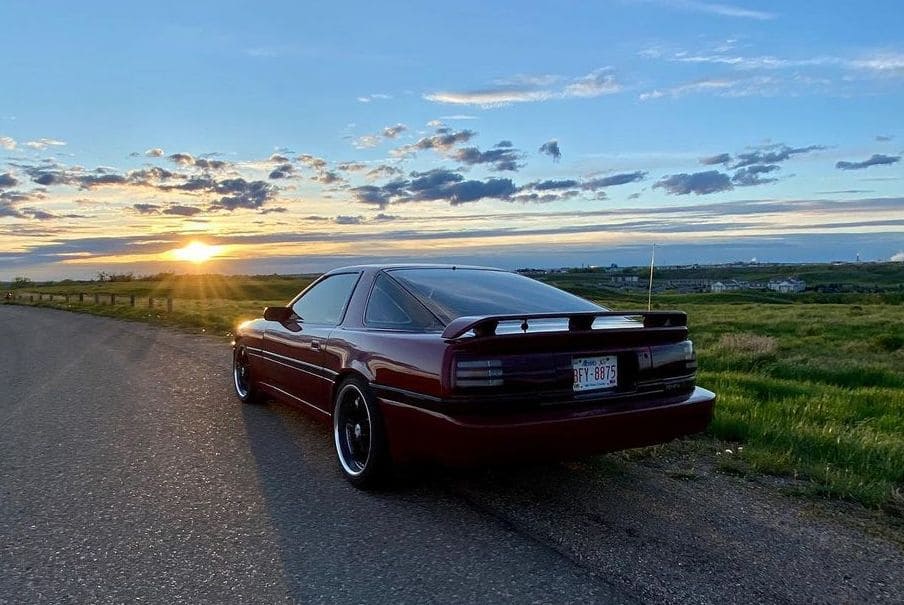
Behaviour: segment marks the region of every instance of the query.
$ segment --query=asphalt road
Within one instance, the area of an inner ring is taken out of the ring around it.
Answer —
[[[904,551],[898,542],[890,541],[736,478],[707,473],[692,480],[671,476],[647,465],[601,459],[585,463],[453,473],[435,470],[377,494],[357,491],[340,478],[326,428],[288,405],[241,406],[230,391],[230,348],[221,341],[144,325],[53,310],[0,305],[0,603],[377,603],[625,603],[904,602]]]

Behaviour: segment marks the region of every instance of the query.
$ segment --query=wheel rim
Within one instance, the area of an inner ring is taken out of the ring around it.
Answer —
[[[250,392],[250,372],[247,354],[243,348],[236,355],[234,361],[234,383],[236,392],[241,399],[247,398]]]
[[[355,385],[348,385],[340,392],[334,414],[334,435],[336,447],[340,462],[346,472],[353,476],[359,476],[365,469],[371,454],[371,445],[372,425],[369,410],[362,392]]]

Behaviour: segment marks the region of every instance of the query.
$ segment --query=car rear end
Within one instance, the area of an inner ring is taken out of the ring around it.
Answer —
[[[612,312],[584,299],[525,276],[497,270],[468,267],[423,267],[387,270],[385,274],[399,286],[397,294],[408,301],[400,306],[423,306],[443,329],[431,337],[434,346],[417,350],[422,361],[404,366],[430,368],[436,387],[425,393],[382,392],[381,397],[393,457],[397,460],[432,458],[448,464],[572,457],[658,443],[703,430],[711,420],[715,395],[695,385],[697,364],[684,313],[661,311]]]
[[[449,325],[442,336],[446,343],[443,361],[442,396],[431,402],[387,406],[386,413],[395,459],[431,458],[452,465],[575,457],[659,443],[704,430],[711,420],[715,395],[695,385],[697,364],[692,342],[688,338],[685,314],[676,312],[599,312],[593,313],[513,315],[458,318]]]

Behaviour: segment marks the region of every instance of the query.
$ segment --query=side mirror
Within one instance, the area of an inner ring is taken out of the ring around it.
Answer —
[[[288,323],[291,319],[295,318],[300,320],[294,313],[291,307],[265,307],[263,318],[268,321],[275,321],[283,324]]]

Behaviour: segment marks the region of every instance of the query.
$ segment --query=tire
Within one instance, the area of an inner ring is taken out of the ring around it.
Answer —
[[[349,482],[359,488],[373,488],[386,484],[391,472],[391,465],[384,423],[376,400],[365,382],[358,378],[350,378],[343,382],[338,389],[335,397],[333,411],[333,430],[334,444],[341,472]]]
[[[233,385],[237,396],[242,403],[251,404],[260,403],[262,399],[252,377],[250,365],[250,361],[245,347],[237,347],[234,354],[233,361]]]

